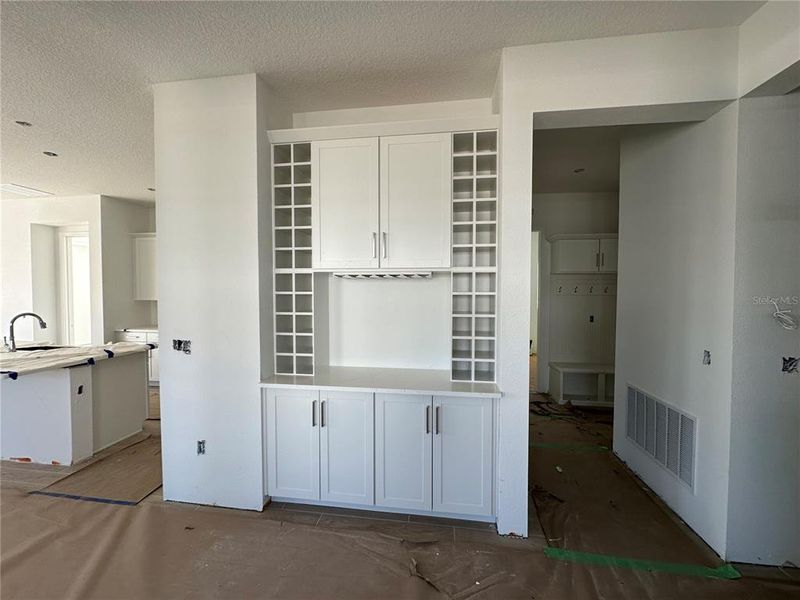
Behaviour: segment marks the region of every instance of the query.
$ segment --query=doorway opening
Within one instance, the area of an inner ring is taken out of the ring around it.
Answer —
[[[617,242],[619,205],[619,154],[623,127],[584,127],[535,130],[533,148],[532,282],[531,287],[531,326],[537,328],[531,335],[531,369],[537,372],[531,375],[531,391],[547,395],[556,404],[611,411],[613,407],[616,310]]]
[[[43,317],[49,326],[45,331],[35,328],[22,334],[22,339],[66,345],[81,345],[90,344],[92,339],[91,306],[91,276],[90,243],[88,223],[77,223],[65,225],[31,224],[32,310]]]
[[[68,345],[83,345],[91,343],[91,300],[89,238],[87,228],[80,227],[60,227],[58,232],[59,244],[59,281],[61,340]]]

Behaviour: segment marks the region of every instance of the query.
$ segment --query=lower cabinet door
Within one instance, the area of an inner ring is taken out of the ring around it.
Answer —
[[[479,515],[492,515],[493,470],[492,465],[493,413],[492,398],[446,397],[433,397],[434,424],[433,445],[433,511],[440,512]]]
[[[268,479],[268,494],[279,497],[316,500],[320,499],[319,444],[319,392],[312,390],[291,390],[275,388],[267,390],[266,421],[268,457],[267,471]]]
[[[325,501],[367,505],[374,505],[374,405],[372,393],[320,391],[320,455],[321,499]]]
[[[404,509],[431,510],[432,502],[432,457],[432,397],[423,395],[375,394],[375,401],[375,483],[376,506]]]

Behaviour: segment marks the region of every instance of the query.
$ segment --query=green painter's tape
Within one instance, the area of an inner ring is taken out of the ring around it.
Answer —
[[[540,448],[566,450],[569,451],[592,452],[607,452],[609,448],[602,445],[580,444],[550,443],[533,443],[530,447]]]
[[[719,567],[714,568],[697,565],[625,558],[549,547],[545,547],[544,552],[547,557],[555,559],[608,567],[620,567],[653,572],[661,572],[679,575],[695,576],[722,579],[738,579],[742,576],[733,566],[727,563]]]

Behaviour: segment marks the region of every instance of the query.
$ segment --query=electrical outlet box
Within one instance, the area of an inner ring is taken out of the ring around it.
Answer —
[[[197,454],[200,455],[204,455],[206,452],[206,441],[204,440],[198,440],[197,443]]]
[[[172,342],[173,350],[180,351],[186,354],[191,354],[191,340],[187,340],[173,339]]]

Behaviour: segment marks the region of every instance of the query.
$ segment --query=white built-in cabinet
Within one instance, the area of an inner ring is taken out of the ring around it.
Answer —
[[[429,134],[318,141],[311,144],[313,261],[311,266],[318,269],[379,269],[445,268],[450,266],[450,241],[451,137],[449,133]]]
[[[618,241],[616,236],[605,236],[577,235],[573,236],[557,235],[551,237],[552,273],[574,273],[616,272],[618,259]]]
[[[492,400],[483,398],[466,398],[447,396],[434,396],[433,401],[433,511],[440,512],[479,515],[487,515],[492,513],[492,425]]]
[[[379,215],[378,192],[379,177],[378,138],[371,138],[319,141],[311,144],[312,185],[311,190],[313,246],[312,263],[313,268],[348,269],[370,269],[379,267]]]
[[[418,394],[379,394],[375,397],[376,433],[375,464],[376,506],[427,511],[432,509],[432,451],[432,397]]]
[[[270,494],[280,497],[368,505],[374,502],[373,479],[374,407],[372,394],[281,389],[270,391],[267,398],[268,477]]]
[[[380,137],[380,267],[390,269],[434,268],[450,266],[450,241],[451,137],[449,133]]]
[[[603,238],[599,240],[600,263],[599,270],[601,272],[617,272],[618,258],[618,238]]]
[[[492,400],[488,398],[470,398],[454,396],[430,396],[391,394],[376,394],[376,505],[387,508],[429,510],[442,513],[469,515],[492,515],[492,429],[493,423]]]
[[[369,506],[391,509],[463,515],[488,516],[493,515],[493,399],[489,397],[441,396],[269,388],[266,393],[267,477],[269,494],[276,498],[319,501],[326,503]]]
[[[280,389],[271,390],[267,396],[265,420],[267,424],[267,470],[269,490],[273,496],[301,499],[318,500],[320,496],[320,482],[319,471],[320,465],[319,450],[320,446],[318,405],[319,401],[319,392],[299,389]]]
[[[365,505],[372,504],[374,496],[374,403],[372,393],[320,391],[319,411],[321,500],[333,502]]]
[[[133,239],[134,271],[134,300],[141,300],[154,301],[158,299],[157,270],[157,250],[155,234],[148,233],[146,234],[134,234]]]

